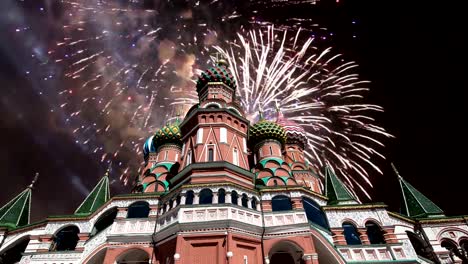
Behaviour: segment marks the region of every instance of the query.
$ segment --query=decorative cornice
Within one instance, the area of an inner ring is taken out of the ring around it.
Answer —
[[[44,228],[47,224],[47,220],[43,220],[38,222],[37,222],[27,225],[15,228],[16,229],[12,229],[8,232],[10,236],[11,235],[15,233],[18,233],[34,229],[38,227],[44,226]]]
[[[273,187],[266,186],[259,189],[259,193],[274,192],[295,191],[301,191],[316,197],[320,198],[324,200],[328,200],[328,198],[327,197],[320,194],[312,191],[306,188],[301,186],[299,186],[287,187],[289,186]]]
[[[227,108],[197,108],[191,112],[190,115],[191,116],[186,117],[183,121],[179,126],[182,130],[183,125],[184,127],[188,121],[194,116],[199,113],[228,113],[234,116],[249,125],[250,121],[246,119],[246,118],[239,115],[233,111],[232,111]]]
[[[410,223],[412,224],[415,224],[416,222],[415,220],[404,215],[394,212],[388,211],[387,213],[391,216]]]
[[[203,169],[223,169],[225,168],[244,175],[252,179],[254,179],[254,174],[251,172],[242,168],[225,161],[216,161],[214,162],[193,163],[185,167],[185,168],[172,178],[168,181],[172,184],[185,176],[194,170]]]
[[[388,207],[386,204],[380,203],[370,203],[366,204],[361,204],[355,205],[357,204],[352,204],[346,205],[348,204],[343,205],[323,206],[323,210],[325,211],[334,210],[353,210],[372,209],[382,209]]]

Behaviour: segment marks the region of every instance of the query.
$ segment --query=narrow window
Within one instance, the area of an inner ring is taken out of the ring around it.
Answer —
[[[208,150],[208,161],[214,161],[214,150],[211,146]]]
[[[187,156],[186,165],[190,165],[192,161],[192,153],[190,149],[187,154]]]
[[[168,151],[165,151],[164,161],[165,159],[165,162],[168,158]]]
[[[247,147],[246,138],[243,138],[243,151],[246,152],[247,152]]]
[[[293,161],[296,161],[295,155],[296,154],[292,153]]]
[[[227,129],[223,127],[221,128],[220,129],[220,142],[223,143],[227,143]]]
[[[203,128],[199,128],[197,132],[197,138],[196,142],[197,144],[201,144],[203,141]]]
[[[233,151],[233,164],[235,165],[239,165],[239,161],[238,152],[237,148],[234,148]]]
[[[271,146],[269,146],[270,155],[273,155],[273,151]]]

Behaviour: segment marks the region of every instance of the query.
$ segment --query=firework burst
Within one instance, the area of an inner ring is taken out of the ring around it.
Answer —
[[[363,103],[367,82],[360,80],[353,70],[357,64],[343,61],[339,55],[333,55],[330,49],[319,50],[314,46],[330,34],[309,18],[292,17],[270,20],[262,15],[272,7],[265,1],[247,1],[235,6],[227,1],[157,1],[157,6],[151,1],[64,1],[59,4],[63,15],[50,21],[56,29],[45,59],[41,60],[41,68],[48,77],[50,70],[62,78],[44,94],[49,95],[52,111],[62,117],[67,129],[83,151],[92,154],[101,162],[110,162],[119,167],[121,181],[127,184],[130,176],[135,175],[141,163],[141,146],[144,140],[161,125],[182,108],[198,102],[194,86],[197,74],[211,65],[214,52],[222,53],[229,61],[239,84],[238,93],[250,119],[254,121],[260,106],[271,114],[277,102],[285,114],[302,125],[308,131],[309,143],[308,156],[311,164],[317,168],[328,162],[353,190],[357,185],[365,194],[369,179],[369,168],[380,171],[371,160],[375,156],[383,156],[373,148],[382,145],[378,138],[390,136],[366,112],[381,111],[381,107]],[[311,36],[319,36],[322,32],[323,36],[312,41]],[[274,23],[276,28],[265,29]]]
[[[300,29],[293,33],[286,30],[276,30],[271,26],[264,30],[254,30],[238,35],[238,39],[225,47],[218,46],[214,48],[228,59],[231,69],[238,83],[238,93],[243,107],[250,119],[255,120],[260,109],[272,116],[278,105],[284,114],[305,128],[308,139],[308,151],[305,151],[310,163],[319,173],[326,163],[341,177],[352,191],[356,193],[356,187],[370,198],[366,187],[372,185],[369,179],[369,168],[382,174],[378,166],[373,161],[374,156],[385,157],[375,149],[384,145],[379,139],[392,136],[376,124],[374,118],[369,115],[373,112],[380,112],[384,109],[377,105],[365,103],[365,93],[369,90],[367,81],[360,80],[358,74],[353,71],[358,65],[353,62],[343,62],[341,54],[333,54],[330,48],[319,50],[313,46],[313,38],[302,38]]]

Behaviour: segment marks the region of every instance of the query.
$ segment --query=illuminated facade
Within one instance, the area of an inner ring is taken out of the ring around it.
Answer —
[[[286,263],[309,264],[328,263],[467,263],[468,235],[467,217],[446,217],[442,210],[400,177],[403,206],[401,213],[388,212],[383,203],[359,203],[329,167],[323,167],[325,178],[320,178],[308,165],[304,157],[307,141],[304,130],[296,123],[284,117],[279,108],[273,120],[267,120],[260,114],[259,122],[250,125],[235,97],[236,83],[225,62],[221,61],[203,73],[196,84],[200,102],[191,108],[183,119],[168,123],[147,140],[144,145],[144,167],[131,194],[110,196],[108,174],[103,177],[73,215],[52,216],[38,223],[29,224],[32,184],[0,209],[0,263],[74,264],[79,263],[149,263],[170,264],[229,263],[235,264]]]

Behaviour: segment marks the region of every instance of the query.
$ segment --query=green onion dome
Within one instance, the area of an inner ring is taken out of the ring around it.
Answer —
[[[220,60],[216,66],[210,68],[206,71],[202,72],[197,81],[196,87],[198,92],[205,87],[208,83],[213,82],[221,82],[223,83],[232,89],[235,90],[237,86],[234,77],[231,72],[228,68],[228,64],[224,60]]]
[[[161,145],[166,144],[173,144],[182,145],[182,140],[181,142],[182,135],[180,130],[178,118],[175,123],[169,124],[169,123],[164,126],[156,132],[153,138],[153,144],[156,149],[160,147]]]
[[[286,142],[286,133],[283,127],[275,122],[266,120],[261,117],[260,121],[253,125],[249,129],[249,141],[252,146],[258,143],[263,140],[269,139],[276,140],[283,144]]]

